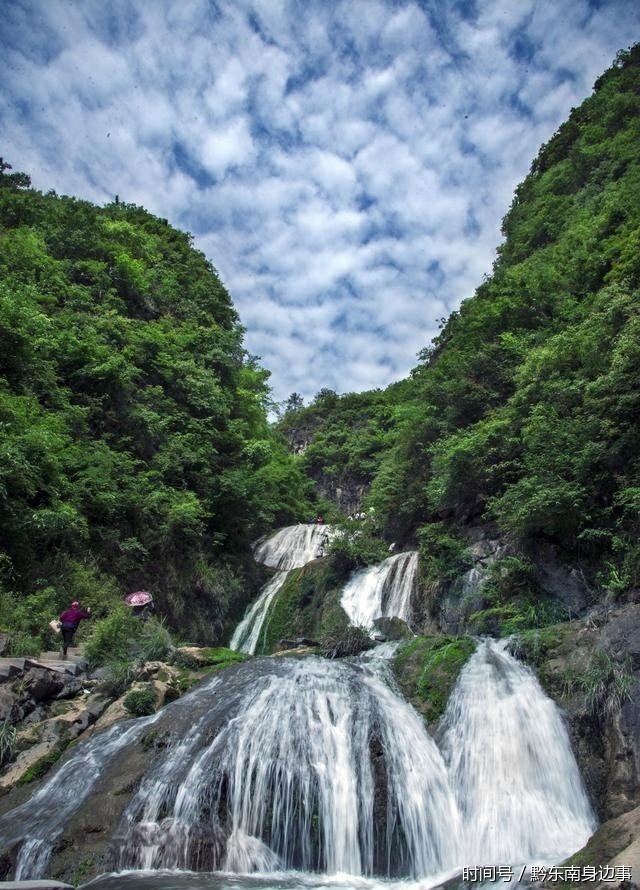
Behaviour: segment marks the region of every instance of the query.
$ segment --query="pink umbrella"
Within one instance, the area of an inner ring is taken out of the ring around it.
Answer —
[[[125,603],[130,606],[140,606],[145,605],[151,602],[153,598],[149,592],[145,591],[137,591],[132,593],[131,593],[125,597]]]

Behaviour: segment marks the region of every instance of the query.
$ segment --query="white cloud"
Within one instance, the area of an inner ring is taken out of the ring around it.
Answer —
[[[244,118],[236,118],[223,126],[214,128],[205,138],[198,158],[206,169],[218,177],[222,177],[229,167],[245,164],[253,157],[254,147],[248,123]]]
[[[454,4],[436,4],[428,14],[418,0],[311,0],[302,7],[291,0],[241,0],[214,5],[206,0],[113,0],[69,4],[63,0],[16,0],[3,11],[2,125],[5,157],[32,174],[35,185],[103,202],[117,193],[193,232],[229,287],[246,329],[248,350],[262,355],[279,399],[295,389],[310,397],[324,385],[342,391],[382,386],[409,372],[417,352],[434,335],[437,320],[470,296],[493,260],[501,220],[540,143],[547,140],[620,48],[638,37],[638,13],[632,0],[614,0],[592,5],[586,0],[489,0],[462,16]]]

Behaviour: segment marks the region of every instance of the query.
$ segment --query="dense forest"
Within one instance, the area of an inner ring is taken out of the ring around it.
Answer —
[[[348,476],[366,484],[365,505],[375,507],[379,531],[390,541],[420,540],[425,571],[431,566],[442,577],[460,570],[464,550],[461,532],[476,523],[493,523],[525,553],[545,541],[560,546],[567,560],[585,562],[601,589],[617,594],[640,586],[640,443],[637,427],[640,403],[640,46],[620,53],[614,65],[597,80],[594,91],[540,151],[504,219],[502,243],[492,273],[446,322],[432,345],[424,349],[409,380],[384,392],[328,398],[320,394],[310,407],[288,407],[280,426],[291,440],[303,430],[310,440],[300,462],[315,478],[345,483]]]
[[[251,582],[244,571],[251,540],[269,528],[295,520],[309,509],[305,493],[308,487],[282,441],[266,422],[269,404],[268,373],[243,349],[243,332],[229,296],[207,259],[191,246],[191,238],[138,207],[117,202],[100,209],[87,202],[30,189],[28,176],[2,164],[0,191],[0,626],[11,632],[6,651],[18,654],[39,651],[47,624],[72,598],[84,601],[99,617],[132,589],[151,587],[163,612],[181,632],[211,639],[214,625],[223,621],[230,603]]]

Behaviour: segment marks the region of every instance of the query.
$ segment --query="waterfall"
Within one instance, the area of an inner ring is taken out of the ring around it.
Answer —
[[[90,793],[127,769],[132,747],[141,744],[147,726],[165,743],[145,750],[144,774],[122,814],[111,844],[117,868],[223,870],[264,874],[290,869],[332,874],[375,875],[433,879],[467,865],[559,862],[584,844],[596,826],[561,717],[529,669],[507,654],[505,641],[484,640],[461,672],[443,719],[440,749],[413,708],[379,678],[379,667],[319,659],[255,659],[233,667],[150,717],[117,725],[81,744],[28,802],[0,818],[0,849],[20,843],[19,878],[42,877],[52,848],[78,809],[91,807]]]
[[[116,724],[102,734],[91,739],[81,746],[82,752],[68,760],[64,764],[44,786],[25,803],[0,819],[0,839],[6,847],[22,841],[22,847],[16,863],[16,880],[28,879],[34,874],[39,875],[43,874],[56,839],[63,829],[65,823],[85,801],[95,784],[113,759],[127,746],[136,742],[146,728],[155,722],[159,717],[159,713],[125,724]],[[55,802],[51,809],[50,802]]]
[[[263,587],[254,603],[249,606],[230,641],[230,648],[248,654],[255,654],[261,633],[270,608],[286,579],[288,571],[301,567],[324,554],[332,533],[331,527],[321,524],[300,524],[283,528],[267,538],[257,543],[254,549],[254,557],[257,561],[280,571]]]
[[[412,599],[418,563],[418,554],[414,550],[389,557],[378,565],[368,567],[356,573],[345,586],[341,599],[341,604],[353,624],[372,629],[374,620],[380,617],[398,617],[410,624],[412,612]]]
[[[323,524],[300,524],[283,528],[257,544],[254,548],[254,557],[257,561],[270,567],[285,571],[300,567],[324,554],[328,543],[333,532],[331,527]]]
[[[483,640],[461,673],[445,713],[442,746],[455,794],[462,814],[465,862],[470,863],[504,863],[559,862],[584,845],[595,829],[595,821],[571,747],[567,731],[557,708],[544,693],[534,674],[506,651],[507,641]]]
[[[287,577],[287,572],[282,571],[277,574],[264,586],[255,602],[248,608],[242,620],[238,625],[232,637],[229,645],[231,649],[249,654],[254,654],[259,640],[261,631],[270,606]]]
[[[128,807],[121,828],[120,867],[188,867],[197,862],[234,871],[270,871],[290,868],[357,875],[385,872],[424,876],[453,866],[458,858],[455,827],[460,821],[442,756],[414,711],[373,676],[349,665],[314,658],[280,663],[277,673],[255,678],[248,684],[240,708],[210,743],[194,751],[198,729],[190,740],[188,766],[182,760],[184,752],[177,752],[170,772],[181,778],[178,786],[163,763],[150,783],[143,785]],[[384,795],[385,818],[376,820],[376,779],[373,761],[384,751]],[[209,849],[202,848],[205,836],[210,837]]]

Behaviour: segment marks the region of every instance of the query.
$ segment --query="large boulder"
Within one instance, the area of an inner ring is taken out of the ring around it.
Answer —
[[[64,688],[65,682],[63,677],[60,673],[42,668],[31,668],[24,675],[20,684],[23,695],[25,699],[30,699],[34,702],[37,703],[53,698]]]

